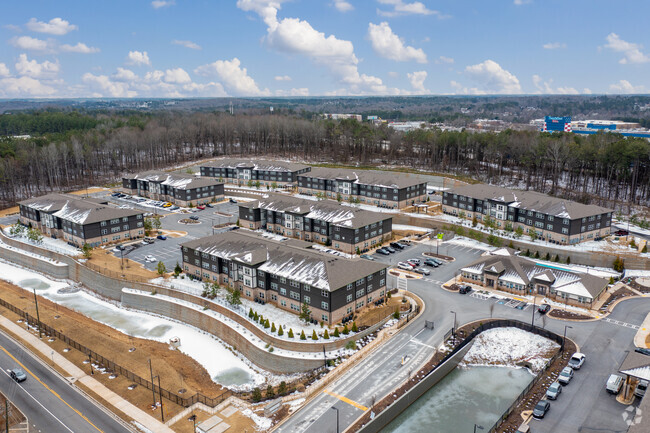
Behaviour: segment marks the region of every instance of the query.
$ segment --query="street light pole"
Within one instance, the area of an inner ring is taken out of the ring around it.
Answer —
[[[329,409],[332,409],[336,411],[336,432],[339,433],[339,410],[337,407],[333,406]]]
[[[484,427],[480,425],[474,424],[474,433],[476,433],[477,429],[477,428],[481,430],[485,429],[484,428]]]
[[[531,327],[534,327],[535,312],[536,306],[536,295],[534,291],[533,292],[533,305],[532,314]]]
[[[572,326],[566,325],[564,327],[564,333],[562,343],[562,352],[564,352],[566,336],[567,328],[573,329],[572,328]]]
[[[452,334],[455,338],[456,322],[456,312],[454,311],[449,311],[454,314],[454,321],[452,327]]]
[[[41,325],[37,299],[35,287],[33,290],[37,317],[37,322],[39,334],[39,340],[41,337]]]
[[[158,374],[158,378],[159,396],[160,400],[161,416],[161,422],[164,423],[164,413],[163,408],[162,391],[160,383],[160,377]]]
[[[155,391],[154,378],[152,370],[152,366],[151,359],[149,359],[150,374],[151,378],[152,390],[153,403],[152,406],[155,407],[155,402],[156,404],[155,397]]]

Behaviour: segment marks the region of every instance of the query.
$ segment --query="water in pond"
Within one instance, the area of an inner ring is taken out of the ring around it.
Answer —
[[[533,380],[533,375],[526,370],[500,367],[471,367],[469,368],[456,368],[381,431],[384,433],[443,433],[472,432],[475,423],[489,429],[522,391]]]
[[[254,371],[235,355],[210,336],[191,327],[144,313],[127,311],[84,292],[62,293],[58,291],[69,285],[64,282],[52,281],[38,274],[14,267],[0,261],[0,274],[2,278],[28,290],[36,289],[39,295],[59,304],[79,312],[92,319],[132,336],[154,340],[167,343],[172,337],[178,337],[182,340],[180,350],[194,358],[205,367],[215,382],[225,386],[259,385],[265,381],[264,377]]]

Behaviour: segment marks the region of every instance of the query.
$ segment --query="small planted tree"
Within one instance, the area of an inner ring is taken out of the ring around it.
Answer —
[[[345,324],[343,329],[342,332],[344,335],[348,335],[349,334],[349,330],[347,326],[347,324]]]
[[[550,252],[547,252],[544,259],[547,261],[550,261],[551,259],[551,257]]]
[[[274,322],[271,325],[271,332],[275,333],[277,330],[275,325]]]
[[[241,294],[239,290],[235,289],[231,290],[233,291],[230,291],[227,297],[227,301],[230,305],[234,307],[235,306],[241,305]]]
[[[302,330],[300,335],[300,339],[302,340],[306,340],[306,336],[304,332],[304,330]]]
[[[337,338],[340,336],[338,327],[335,327],[335,329],[333,335],[336,339]]]
[[[300,319],[306,322],[309,322],[311,317],[311,312],[307,303],[303,303],[301,307],[301,311],[299,315]]]
[[[272,385],[268,385],[266,392],[266,394],[265,392],[267,398],[273,398],[275,395],[275,393]],[[258,181],[257,183],[259,183]]]
[[[312,338],[311,336],[312,340],[318,340],[318,336],[315,329],[314,331],[313,329]]]
[[[42,233],[36,228],[29,228],[27,231],[27,239],[33,242],[34,243],[38,244],[42,243],[43,239]]]
[[[355,333],[358,332],[358,328],[357,327],[356,322],[353,322],[352,326],[351,331]]]
[[[294,338],[294,334],[292,330],[292,328],[290,328],[288,333],[288,337],[290,338]]]
[[[263,316],[263,315],[260,314],[259,317],[259,322],[262,326],[264,324],[265,320]]]
[[[396,308],[393,314],[393,318],[395,319],[399,319],[400,315],[399,310],[400,309]]]
[[[522,237],[524,233],[524,231],[522,227],[521,226],[517,226],[517,227],[515,230],[515,237],[518,239]]]
[[[90,259],[92,255],[92,249],[93,249],[88,243],[84,243],[82,247],[82,253],[85,259]]]
[[[255,317],[254,316],[254,313],[251,307],[249,310],[249,312],[248,317],[251,318]]]
[[[270,328],[270,323],[268,319],[269,318],[267,318],[264,323],[264,328],[266,329]]]
[[[330,338],[329,334],[327,329],[325,329],[324,333],[323,338],[326,339],[326,340]]]
[[[278,387],[278,393],[279,395],[283,395],[286,394],[287,390],[287,386],[285,381],[281,381]]]
[[[278,330],[278,334],[279,336],[283,336],[284,334],[283,327],[281,326],[279,326]]]
[[[624,269],[624,260],[621,259],[620,256],[617,256],[613,263],[613,267],[615,271],[620,272],[622,272]]]
[[[253,316],[252,317],[255,322],[257,322],[259,320],[259,316],[257,312],[254,312]]]
[[[261,391],[257,386],[252,392],[251,397],[254,402],[258,402],[261,401],[262,397]]]
[[[161,276],[163,276],[165,274],[166,270],[165,264],[161,261],[159,261],[157,265],[157,273]]]
[[[478,223],[477,219],[478,218],[474,215],[472,219],[472,227],[476,227]]]
[[[533,256],[537,259],[541,258],[540,257],[540,255],[539,251],[536,251],[535,255]]]
[[[177,263],[176,261],[176,265],[174,269],[174,276],[178,277],[182,271],[182,269],[178,261]]]
[[[24,236],[26,228],[22,224],[18,223],[12,225],[9,232],[10,236]]]
[[[566,263],[568,264],[572,263],[571,262],[570,256],[567,256]]]

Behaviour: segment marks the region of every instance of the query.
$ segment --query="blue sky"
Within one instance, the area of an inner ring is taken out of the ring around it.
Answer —
[[[0,37],[4,44],[0,54],[0,98],[63,97],[166,97],[479,94],[650,93],[650,35],[645,24],[650,13],[648,0],[605,1],[601,0],[445,0],[141,0],[121,1],[24,0],[0,4]]]

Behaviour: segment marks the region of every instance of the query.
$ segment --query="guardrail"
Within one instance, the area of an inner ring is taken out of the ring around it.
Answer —
[[[232,394],[232,391],[225,391],[215,398],[211,398],[199,393],[187,398],[178,395],[170,391],[158,386],[83,345],[72,339],[48,325],[31,316],[26,312],[4,300],[0,298],[0,305],[10,310],[24,319],[30,325],[40,328],[48,336],[55,337],[88,356],[90,360],[94,359],[109,370],[123,376],[137,384],[145,387],[161,395],[168,400],[176,404],[184,407],[188,407],[198,402],[210,407],[215,407]]]

